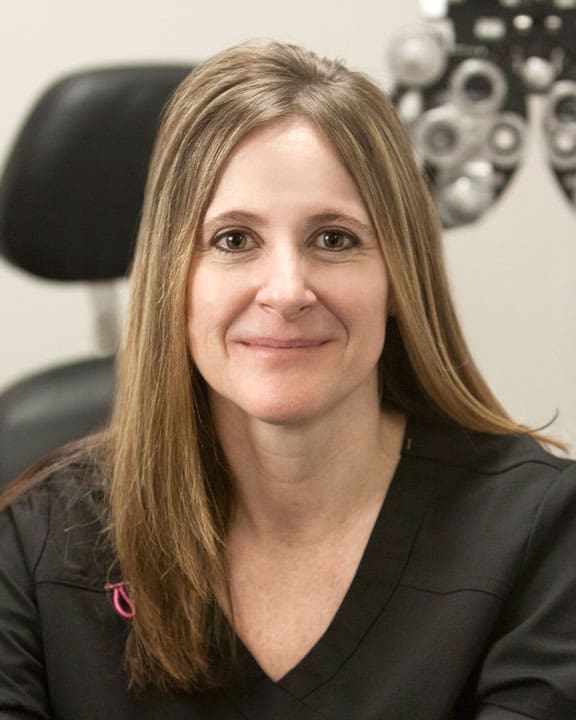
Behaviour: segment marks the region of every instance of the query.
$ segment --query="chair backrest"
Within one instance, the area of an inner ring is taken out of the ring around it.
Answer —
[[[136,66],[93,70],[69,76],[50,87],[33,108],[15,143],[0,181],[0,252],[8,261],[37,276],[56,280],[91,281],[122,277],[128,269],[139,218],[150,154],[163,107],[174,89],[190,70],[190,66]]]
[[[192,68],[188,65],[110,67],[70,75],[48,89],[33,108],[17,138],[0,181],[0,254],[9,262],[34,275],[60,281],[104,281],[123,277],[129,268],[140,212],[150,155],[163,107],[175,88]],[[108,419],[114,388],[114,358],[90,358],[39,372],[0,392],[0,487],[48,451],[98,428]]]

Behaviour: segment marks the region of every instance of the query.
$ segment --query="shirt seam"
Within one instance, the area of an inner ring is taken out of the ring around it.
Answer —
[[[526,541],[521,567],[523,573],[529,561],[529,557],[534,543],[534,539],[544,513],[544,508],[550,497],[552,495],[565,471],[564,469],[555,477],[550,480],[534,513],[534,516],[530,532]],[[571,467],[570,465],[566,470]]]
[[[46,577],[41,579],[35,580],[35,585],[38,586],[43,584],[58,585],[90,591],[101,594],[105,594],[105,588],[84,582],[76,581]]]
[[[443,591],[422,587],[416,584],[403,582],[399,584],[399,586],[426,593],[443,596],[451,595],[459,593],[476,593],[488,595],[502,601],[506,600],[506,595],[492,590],[470,586],[461,587],[450,590]]]
[[[561,475],[565,469],[551,462],[537,459],[520,461],[510,465],[492,470],[487,470],[462,463],[454,463],[428,456],[415,454],[411,451],[407,451],[404,455],[408,458],[422,462],[430,462],[450,468],[469,471],[478,475],[493,476],[499,476],[508,471],[527,465],[540,465],[556,471]]]
[[[50,490],[45,483],[42,488],[44,498],[44,502],[46,506],[45,510],[46,524],[46,528],[42,542],[42,545],[38,553],[38,555],[31,569],[31,577],[36,585],[36,578],[39,566],[44,556],[48,542],[48,538],[50,534],[52,515],[52,504],[48,490]]]

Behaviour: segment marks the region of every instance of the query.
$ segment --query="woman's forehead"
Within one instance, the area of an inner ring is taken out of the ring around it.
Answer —
[[[209,223],[216,217],[224,213],[240,212],[251,213],[261,216],[299,206],[309,215],[328,213],[357,216],[360,221],[369,224],[369,218],[356,184],[330,140],[311,122],[301,117],[290,117],[269,123],[245,136],[232,151],[224,165],[216,183],[205,216],[205,222]]]

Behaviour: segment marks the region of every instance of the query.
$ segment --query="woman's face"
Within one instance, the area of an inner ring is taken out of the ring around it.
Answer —
[[[309,122],[298,117],[276,121],[250,134],[236,146],[224,167],[205,216],[190,271],[188,290],[188,342],[193,361],[211,389],[211,399],[217,409],[233,408],[250,417],[277,424],[297,423],[318,418],[352,400],[377,402],[377,365],[384,341],[388,302],[388,284],[384,261],[367,212],[354,183],[328,139]]]

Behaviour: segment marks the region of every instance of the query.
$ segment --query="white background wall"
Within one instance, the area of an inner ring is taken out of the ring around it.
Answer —
[[[81,68],[122,62],[199,60],[228,45],[254,37],[264,37],[301,43],[323,54],[342,57],[352,66],[367,72],[387,86],[391,80],[385,64],[386,47],[397,30],[421,18],[417,0],[389,3],[382,0],[358,0],[334,4],[333,0],[290,0],[289,4],[260,0],[196,2],[189,0],[106,0],[95,2],[53,0],[49,3],[30,0],[5,8],[0,26],[0,76],[1,80],[0,163],[4,159],[23,116],[46,85],[67,72]],[[539,142],[538,107],[534,108],[529,154],[501,203],[477,225],[449,232],[446,237],[446,255],[459,313],[474,356],[503,403],[518,419],[533,425],[544,424],[558,409],[560,416],[553,429],[557,436],[576,444],[576,216],[554,185]],[[32,278],[0,262],[0,389],[38,369],[95,352],[90,304],[83,285],[65,286]]]

